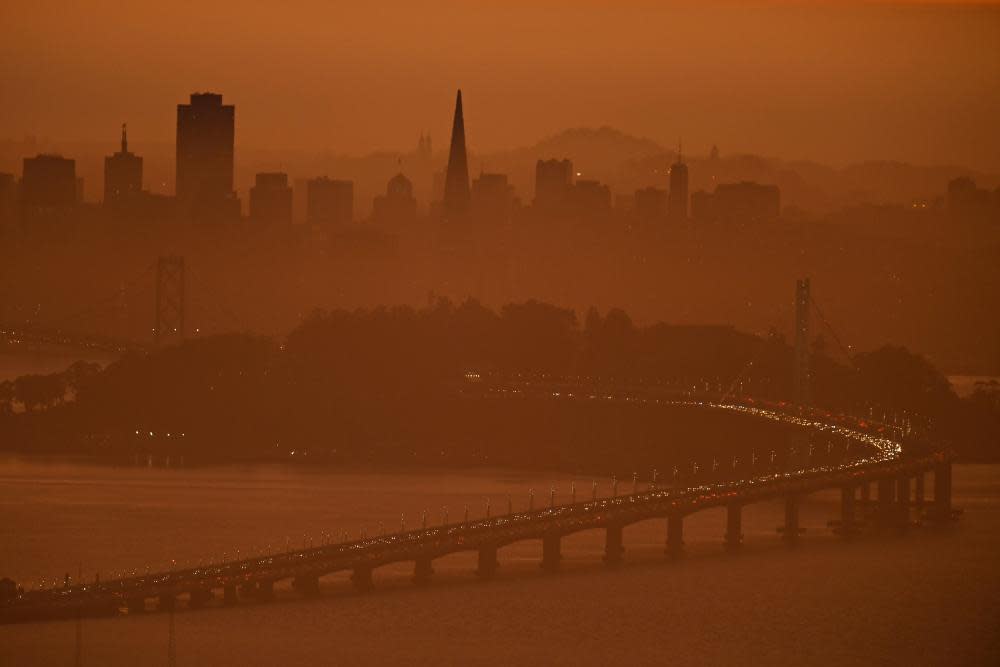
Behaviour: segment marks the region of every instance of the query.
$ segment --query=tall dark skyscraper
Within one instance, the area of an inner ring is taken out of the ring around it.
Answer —
[[[222,105],[222,95],[211,93],[197,93],[190,95],[190,104],[178,104],[177,111],[176,163],[176,192],[179,205],[182,211],[219,212],[232,208],[231,202],[236,201],[233,186],[234,162],[234,105]],[[236,206],[237,217],[239,209],[237,201]]]
[[[679,144],[677,160],[670,168],[669,176],[670,188],[668,198],[668,217],[672,220],[682,221],[688,219],[688,167],[683,161],[681,149]]]
[[[105,158],[104,171],[104,205],[109,206],[116,205],[132,199],[142,191],[143,163],[142,158],[128,151],[127,133],[126,124],[122,124],[121,151]]]
[[[470,188],[467,158],[464,122],[461,89],[457,94],[448,164],[446,173],[443,203],[443,214],[446,220],[456,220],[465,217],[468,212],[470,201]]]

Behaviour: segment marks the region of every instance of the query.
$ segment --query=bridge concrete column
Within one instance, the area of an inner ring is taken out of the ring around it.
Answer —
[[[188,606],[193,609],[203,608],[209,601],[213,599],[213,594],[211,590],[207,589],[194,589],[189,594],[189,601]]]
[[[355,589],[360,592],[370,591],[373,587],[372,568],[368,566],[359,566],[353,570],[351,577],[352,583]]]
[[[146,610],[145,603],[146,601],[144,597],[133,597],[127,599],[126,603],[129,614],[135,614],[144,613]]]
[[[908,527],[910,514],[910,479],[908,474],[904,474],[896,479],[897,513],[897,528],[902,531]]]
[[[952,467],[950,462],[944,462],[936,465],[934,469],[934,488],[933,509],[931,514],[932,518],[938,521],[949,521],[952,517],[952,507],[951,503],[952,487]]]
[[[498,559],[498,550],[496,544],[487,544],[480,546],[478,553],[478,565],[476,573],[479,577],[486,579],[494,576],[499,566]]]
[[[239,592],[241,596],[246,597],[252,597],[256,595],[257,587],[256,582],[245,582],[239,585]]]
[[[319,577],[316,575],[302,575],[293,579],[292,584],[293,588],[301,595],[309,597],[319,596]]]
[[[800,500],[798,496],[791,495],[785,499],[785,518],[784,525],[778,529],[784,540],[790,545],[797,543],[802,531],[800,526],[799,509]]]
[[[915,484],[914,493],[914,500],[918,514],[922,513],[925,503],[925,476],[924,471],[920,471],[915,476],[914,480]]]
[[[877,486],[878,492],[877,519],[878,525],[881,530],[889,530],[893,528],[896,521],[895,492],[895,484],[891,478],[878,479]]]
[[[167,610],[171,610],[175,608],[176,604],[176,596],[168,594],[163,595],[159,596],[158,603],[158,609],[162,611]]]
[[[677,558],[681,556],[683,552],[683,515],[679,513],[669,514],[667,521],[667,537],[666,552],[669,557],[673,558]]]
[[[224,587],[223,598],[223,604],[227,606],[231,606],[238,603],[237,587],[234,585],[228,585]]]
[[[433,573],[432,560],[429,556],[424,558],[418,558],[415,562],[415,567],[413,581],[417,584],[424,584],[428,583]]]
[[[561,557],[561,536],[558,534],[551,534],[543,537],[543,556],[541,564],[541,568],[548,572],[555,571],[558,567]]]
[[[741,547],[743,536],[741,530],[741,514],[742,506],[736,502],[727,504],[727,520],[725,538],[725,548],[729,551],[735,551]]]
[[[267,580],[257,582],[256,591],[256,598],[261,601],[271,601],[274,597],[274,581]]]
[[[841,488],[841,516],[838,533],[844,536],[849,536],[855,534],[858,529],[855,492],[855,487],[851,486],[846,486]],[[868,487],[866,483],[862,488]]]
[[[622,560],[622,556],[624,552],[623,539],[623,526],[620,524],[610,524],[606,530],[606,544],[604,557],[604,561],[607,565],[612,566],[620,564]]]

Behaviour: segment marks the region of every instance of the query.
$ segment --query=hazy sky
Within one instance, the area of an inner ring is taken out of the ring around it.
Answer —
[[[751,151],[791,158],[807,157],[835,163],[873,158],[959,164],[1000,172],[1000,7],[994,5],[895,3],[884,5],[813,2],[680,4],[639,0],[513,0],[480,2],[383,0],[354,3],[300,0],[280,2],[75,2],[35,0],[0,3],[0,137],[17,138],[30,134],[61,140],[116,140],[119,123],[127,119],[134,140],[173,142],[176,106],[195,90],[215,90],[237,105],[237,144],[265,148],[293,147],[351,153],[411,147],[422,129],[432,131],[438,149],[445,147],[455,87],[464,88],[469,144],[480,151],[526,144],[567,127],[610,125],[672,145],[680,135],[692,152],[705,152],[715,142],[726,152]]]

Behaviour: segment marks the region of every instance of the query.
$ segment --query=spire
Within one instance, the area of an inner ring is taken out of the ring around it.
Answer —
[[[463,217],[468,209],[470,197],[470,191],[466,149],[464,122],[461,89],[457,94],[448,164],[446,174],[444,198],[443,204],[444,214],[447,219],[455,219]]]
[[[680,137],[678,140],[677,163],[683,163],[682,150],[682,145]]]
[[[127,145],[127,134],[126,123],[122,123],[121,146],[121,152],[124,154],[128,152]]]

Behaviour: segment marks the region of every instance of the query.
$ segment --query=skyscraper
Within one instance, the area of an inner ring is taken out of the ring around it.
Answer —
[[[569,159],[558,160],[554,159],[548,160],[539,159],[536,164],[534,205],[542,209],[551,210],[565,205],[568,194],[572,184],[572,163]]]
[[[667,191],[653,187],[648,187],[635,191],[634,199],[634,209],[636,216],[640,221],[645,222],[662,221],[667,212],[669,199]]]
[[[35,212],[45,210],[70,208],[78,204],[78,186],[75,168],[75,160],[64,158],[59,155],[41,154],[33,158],[24,158],[21,188],[21,205],[28,212]]]
[[[470,201],[470,189],[467,159],[464,122],[461,89],[457,94],[448,164],[446,173],[443,203],[443,214],[445,219],[453,221],[464,218],[468,212]]]
[[[342,180],[332,180],[326,177],[309,180],[307,184],[307,222],[312,225],[320,225],[333,224],[338,225],[350,223],[353,219],[353,202],[354,190],[352,181]]]
[[[671,166],[669,174],[670,188],[668,198],[668,216],[671,220],[684,221],[688,216],[688,169],[683,160],[680,144],[678,150],[677,161]]]
[[[292,223],[293,196],[292,189],[288,186],[288,175],[279,171],[271,173],[258,173],[255,177],[255,184],[250,190],[249,212],[251,220],[266,224],[283,224],[288,225]]]
[[[104,206],[115,206],[134,199],[142,191],[143,163],[143,158],[128,151],[127,132],[126,124],[122,124],[121,150],[105,158],[104,171]]]
[[[510,222],[514,206],[514,190],[505,174],[483,173],[473,181],[471,191],[471,209],[477,221],[488,224],[501,224]]]
[[[232,214],[235,201],[235,213],[239,216],[239,205],[233,189],[234,157],[234,105],[222,105],[222,95],[211,93],[195,93],[190,96],[190,104],[179,104],[177,108],[176,165],[176,194],[181,210],[200,218],[204,215]]]

